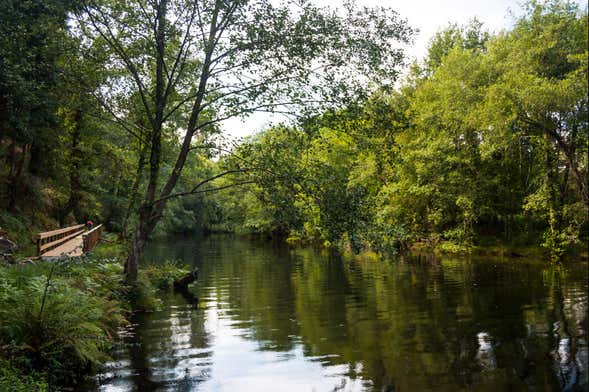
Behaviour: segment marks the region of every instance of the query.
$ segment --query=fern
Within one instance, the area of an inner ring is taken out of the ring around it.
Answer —
[[[49,266],[16,266],[0,270],[0,344],[4,355],[21,359],[21,365],[30,370],[47,370],[48,374],[57,382],[70,381],[85,369],[99,364],[108,359],[105,353],[110,346],[116,327],[124,321],[121,305],[114,292],[110,293],[109,286],[118,280],[112,276],[114,272],[120,275],[113,267],[105,272],[98,268],[87,268],[85,277],[78,268],[54,264]],[[56,268],[60,270],[60,274],[55,273]],[[102,295],[95,295],[98,291]]]

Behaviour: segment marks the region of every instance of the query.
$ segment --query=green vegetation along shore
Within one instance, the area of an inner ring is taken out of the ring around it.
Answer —
[[[115,253],[105,245],[97,249],[97,255],[89,255],[82,258],[41,261],[0,266],[0,390],[29,392],[58,390],[84,385],[85,377],[92,374],[107,358],[118,329],[126,324],[130,312],[157,310],[162,303],[160,298],[163,291],[171,290],[173,283],[189,272],[175,263],[169,262],[147,266],[141,270],[136,286],[132,287],[125,285],[123,271],[123,260],[105,256]]]
[[[477,20],[466,26],[451,25],[432,39],[426,59],[413,65],[399,88],[391,92],[382,88],[365,101],[310,118],[296,126],[277,126],[261,133],[237,148],[235,154],[222,161],[230,167],[249,165],[262,169],[249,177],[255,180],[249,191],[231,190],[214,198],[221,211],[220,226],[227,230],[282,233],[293,242],[301,240],[348,246],[356,251],[367,248],[386,254],[417,245],[448,252],[470,252],[487,248],[509,248],[515,253],[541,253],[554,259],[585,251],[588,239],[588,185],[587,14],[570,3],[532,3],[511,30],[490,35]]]

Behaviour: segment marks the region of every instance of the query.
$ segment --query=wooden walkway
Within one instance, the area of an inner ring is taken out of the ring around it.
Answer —
[[[85,225],[76,225],[47,232],[37,234],[37,256],[43,258],[75,257],[79,257],[93,249],[101,239],[102,229],[102,225],[99,225],[87,231]]]
[[[42,258],[57,257],[78,257],[83,255],[83,242],[82,233],[64,243],[63,244],[40,255]]]

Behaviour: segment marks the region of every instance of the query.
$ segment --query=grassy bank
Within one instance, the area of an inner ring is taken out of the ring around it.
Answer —
[[[119,253],[116,246],[97,248],[96,254],[88,257],[12,265],[0,265],[0,390],[29,391],[59,390],[65,387],[74,387],[106,360],[118,328],[126,323],[127,317],[132,311],[148,311],[156,309],[161,305],[158,291],[171,289],[173,281],[187,272],[172,262],[149,266],[140,271],[137,286],[132,288],[124,284],[122,258],[106,256]]]

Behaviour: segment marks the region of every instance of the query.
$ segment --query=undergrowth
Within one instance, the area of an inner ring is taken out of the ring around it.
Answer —
[[[23,374],[10,363],[9,361],[0,359],[0,391],[21,392],[49,392],[49,385],[46,380],[46,375],[38,373],[27,374]]]
[[[35,391],[54,390],[60,386],[74,387],[106,360],[118,328],[126,323],[127,315],[132,311],[148,311],[158,309],[161,305],[159,290],[172,288],[173,282],[186,272],[175,263],[169,262],[158,265],[152,265],[140,270],[137,284],[133,289],[124,284],[123,267],[119,258],[104,259],[93,256],[75,259],[0,266],[0,370],[0,391]]]

